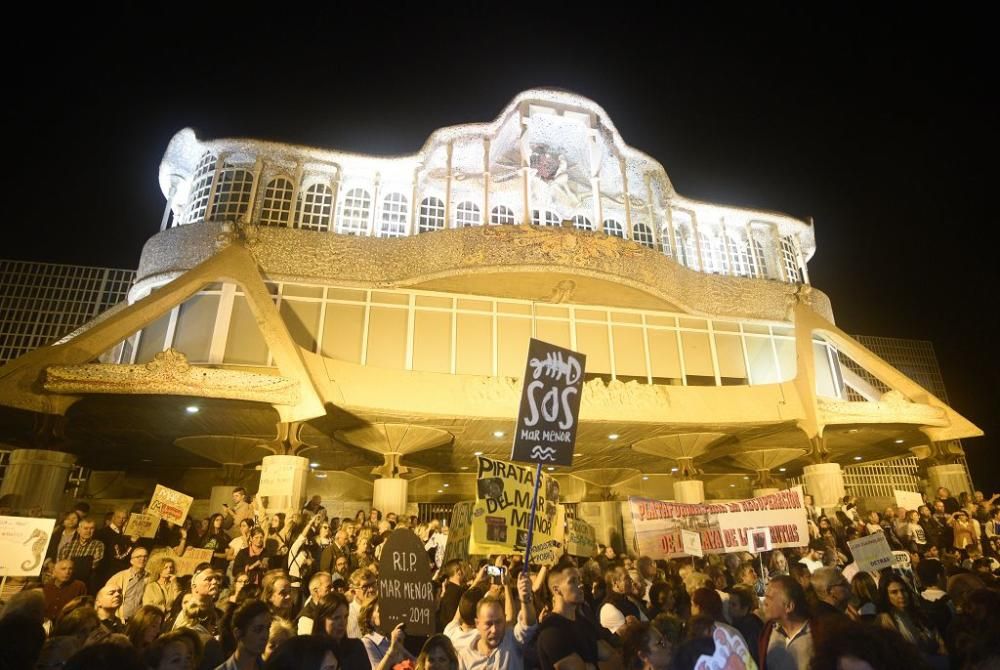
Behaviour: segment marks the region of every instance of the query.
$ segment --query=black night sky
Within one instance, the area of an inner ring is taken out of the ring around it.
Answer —
[[[954,407],[988,433],[965,443],[976,484],[985,490],[1000,489],[996,381],[999,377],[996,254],[997,69],[990,21],[972,9],[875,9],[860,5],[828,14],[781,5],[701,9],[622,3],[529,10],[527,4],[470,2],[456,8],[442,3],[419,3],[421,15],[392,8],[360,16],[351,5],[325,4],[323,10],[283,4],[212,17],[189,4],[139,18],[89,16],[62,38],[9,27],[5,45],[8,212],[0,257],[135,268],[143,242],[157,232],[165,201],[157,184],[157,166],[172,134],[189,125],[203,138],[243,136],[369,153],[399,154],[415,152],[435,128],[492,120],[519,90],[552,85],[587,96],[605,108],[626,142],[661,161],[678,191],[690,197],[814,217],[818,249],[809,266],[812,284],[830,296],[838,324],[848,332],[932,340]]]

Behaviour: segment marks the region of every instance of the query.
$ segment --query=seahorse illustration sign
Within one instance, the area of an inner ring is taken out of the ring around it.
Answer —
[[[546,465],[571,465],[574,451],[586,358],[583,354],[532,338],[529,346],[521,399],[513,443],[511,460]]]
[[[0,516],[0,576],[36,576],[40,574],[45,552],[55,523],[54,519],[26,517]]]

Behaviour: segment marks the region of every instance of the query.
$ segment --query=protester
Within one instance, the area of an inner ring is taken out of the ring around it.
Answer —
[[[789,576],[779,576],[772,579],[767,588],[764,599],[764,613],[768,623],[760,640],[760,657],[762,670],[806,670],[813,654],[813,642],[808,620],[809,610],[804,590],[799,582]]]

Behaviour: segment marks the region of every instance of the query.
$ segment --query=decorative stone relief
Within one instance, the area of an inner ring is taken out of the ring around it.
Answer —
[[[92,364],[65,366],[51,366],[46,369],[45,389],[50,392],[70,394],[86,393],[191,395],[206,397],[254,401],[282,405],[296,405],[300,399],[299,382],[284,377],[240,371],[192,366],[183,354],[171,348],[158,354],[149,363],[137,365],[120,365]]]
[[[936,426],[947,426],[948,422],[945,411],[940,408],[908,401],[899,392],[891,391],[884,394],[878,402],[856,402],[835,400],[827,398],[817,398],[818,408],[824,417],[823,422],[829,424],[852,423],[900,423]]]

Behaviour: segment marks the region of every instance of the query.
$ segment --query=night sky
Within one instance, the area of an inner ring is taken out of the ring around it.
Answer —
[[[830,296],[838,324],[848,332],[931,340],[936,349],[953,406],[988,434],[965,442],[975,482],[987,491],[1000,488],[996,381],[1000,372],[996,344],[998,275],[994,258],[997,137],[996,60],[990,23],[974,11],[854,8],[830,15],[797,8],[699,10],[611,3],[593,8],[566,5],[544,12],[516,3],[421,4],[422,16],[391,9],[367,16],[328,2],[323,10],[282,4],[240,21],[175,6],[140,21],[124,16],[82,18],[72,37],[40,42],[34,31],[12,29],[4,47],[8,157],[8,216],[0,257],[135,268],[143,242],[157,232],[165,201],[157,184],[157,166],[172,134],[189,125],[203,138],[243,136],[375,154],[414,153],[434,129],[459,123],[491,121],[518,91],[537,86],[556,86],[589,97],[605,109],[627,143],[659,159],[679,192],[690,197],[814,217],[818,250],[809,265],[812,284]]]

